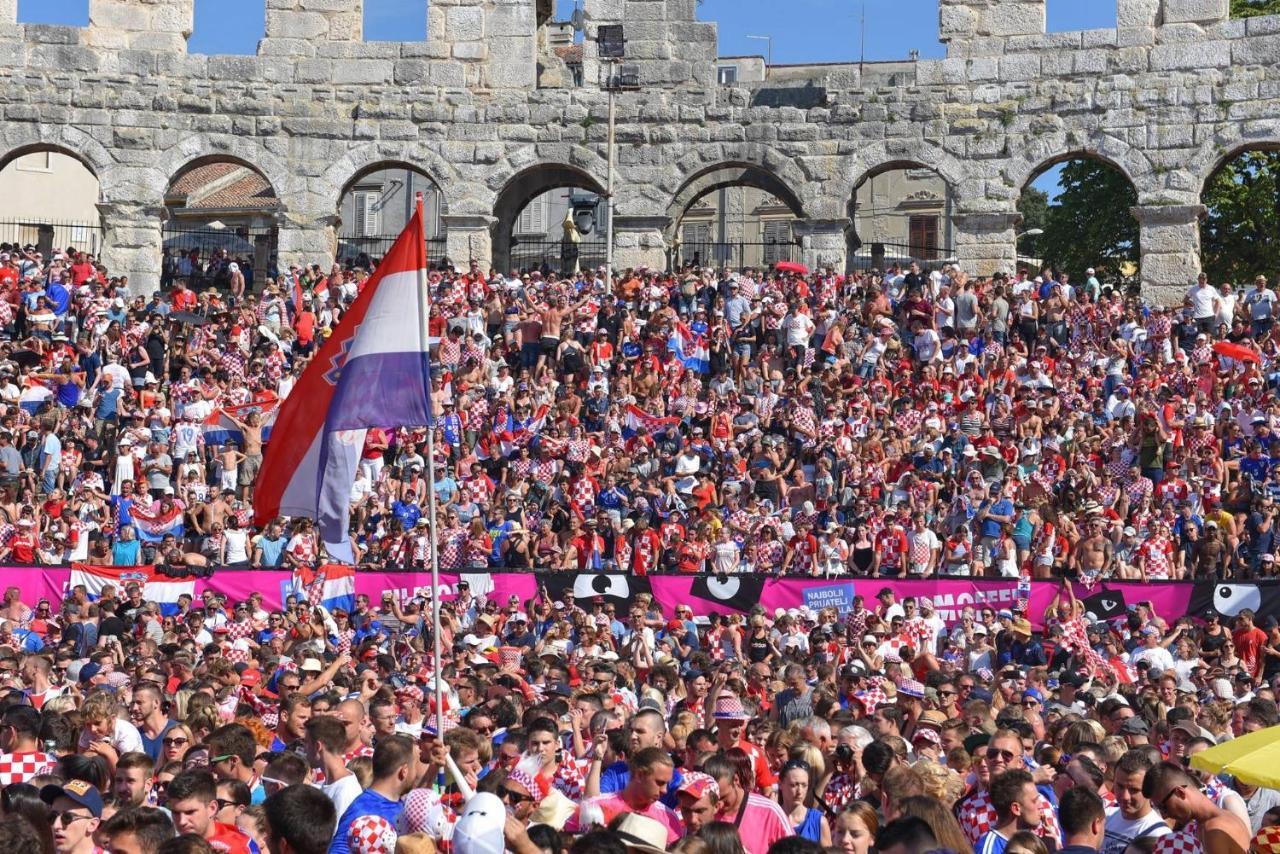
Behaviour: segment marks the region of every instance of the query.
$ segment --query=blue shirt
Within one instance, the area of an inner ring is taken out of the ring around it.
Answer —
[[[127,542],[118,540],[112,545],[113,566],[137,566],[139,562],[140,546],[140,540],[135,539]]]
[[[609,794],[622,791],[629,781],[629,771],[626,761],[619,761],[602,770],[600,780],[600,794]],[[677,794],[683,779],[679,769],[673,769],[673,776],[666,793],[660,800],[665,805],[674,809],[678,808]]]
[[[367,789],[354,800],[339,819],[333,840],[328,850],[329,854],[350,854],[351,850],[348,843],[348,837],[351,825],[358,818],[368,815],[375,815],[384,818],[394,827],[402,809],[401,802],[391,800],[371,789]]]
[[[988,513],[1000,516],[1012,516],[1013,510],[1013,503],[1002,497],[988,508]],[[1001,534],[1001,522],[986,517],[982,523],[982,537],[998,538]]]
[[[974,854],[1003,854],[1006,848],[1008,840],[993,829],[982,834],[974,848]]]

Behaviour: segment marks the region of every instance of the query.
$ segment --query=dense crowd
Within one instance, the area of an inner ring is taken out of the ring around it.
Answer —
[[[280,610],[211,593],[160,604],[133,580],[51,601],[11,587],[0,604],[0,850],[51,852],[450,852],[458,854],[816,854],[926,854],[1280,852],[1280,792],[1192,768],[1189,756],[1280,722],[1280,625],[1253,613],[1160,614],[1146,601],[1105,622],[1091,622],[1070,581],[1256,578],[1274,574],[1276,507],[1273,292],[1262,278],[1240,292],[1200,280],[1171,311],[1087,276],[1079,286],[1050,271],[976,281],[952,266],[865,274],[709,270],[485,274],[475,267],[431,271],[436,483],[427,482],[423,429],[370,430],[351,497],[352,542],[364,568],[423,567],[430,561],[428,490],[435,490],[442,569],[620,570],[886,577],[989,576],[1064,580],[1046,614],[968,606],[948,625],[928,597],[897,600],[891,587],[843,612],[802,608],[703,618],[684,605],[666,614],[643,592],[623,604],[548,593],[501,603],[461,582],[442,605],[443,660],[434,660],[430,601],[357,598],[349,612],[292,596]],[[253,287],[230,259],[211,260],[222,288],[193,292],[175,265],[162,293],[136,294],[85,254],[0,246],[0,402],[0,558],[12,564],[312,566],[326,557],[308,519],[252,526],[254,487],[273,414],[372,271],[296,267]]]
[[[852,275],[714,271],[486,275],[474,266],[430,273],[437,482],[426,483],[426,429],[369,430],[351,497],[353,548],[363,565],[422,567],[429,561],[427,490],[436,492],[439,561],[443,570],[501,567],[822,575],[1063,577],[1140,579],[1255,577],[1274,574],[1280,469],[1271,462],[1280,420],[1273,391],[1275,293],[1263,277],[1240,291],[1200,279],[1177,308],[1143,304],[1136,293],[1049,272],[975,281],[953,266]],[[210,262],[227,288],[192,292],[180,275],[168,291],[136,295],[86,254],[11,247],[0,255],[0,326],[11,338],[0,347],[0,561],[47,563],[297,566],[320,561],[323,549],[308,519],[252,527],[253,489],[274,410],[369,277],[367,269],[293,268],[253,292],[234,262]]]

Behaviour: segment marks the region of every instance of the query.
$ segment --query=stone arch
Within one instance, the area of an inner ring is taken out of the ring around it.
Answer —
[[[844,217],[857,189],[869,179],[885,172],[903,168],[926,168],[940,175],[959,197],[966,182],[967,175],[963,163],[938,144],[921,139],[900,139],[858,143],[858,148],[829,193],[823,194],[821,215],[833,218]]]
[[[278,157],[254,140],[245,137],[203,135],[186,138],[162,157],[157,167],[165,179],[160,192],[178,175],[202,162],[223,159],[237,162],[262,174],[267,180],[280,203],[282,212],[294,208],[307,209],[300,201],[305,193],[305,180],[289,168],[287,161]]]
[[[881,267],[889,263],[904,263],[908,258],[928,263],[940,262],[954,253],[956,241],[954,222],[961,195],[967,185],[965,168],[962,163],[937,144],[924,140],[889,140],[872,143],[854,155],[838,186],[837,195],[823,202],[828,205],[840,204],[839,216],[845,219],[846,270],[853,271],[862,265]],[[871,223],[859,220],[869,215],[859,207],[859,193],[875,179],[893,172],[904,173],[897,188],[890,182],[891,206],[870,212]],[[905,174],[911,170],[926,170],[945,185],[940,194],[928,186],[933,180]],[[913,237],[916,218],[932,219],[932,233],[925,229],[920,243]]]
[[[427,176],[440,190],[445,204],[457,195],[458,174],[451,164],[430,147],[421,143],[406,147],[402,145],[378,142],[360,146],[349,150],[326,170],[320,178],[321,192],[336,200],[358,178],[380,168],[399,167],[411,169]]]
[[[1195,184],[1194,188],[1198,201],[1205,185],[1224,165],[1241,154],[1250,151],[1280,151],[1280,119],[1271,122],[1250,123],[1262,125],[1246,135],[1238,124],[1222,127],[1216,134],[1201,145],[1186,167]]]
[[[1233,130],[1230,134],[1220,134],[1212,148],[1202,147],[1192,165],[1196,206],[1193,226],[1199,237],[1197,244],[1201,270],[1209,275],[1212,283],[1233,282],[1246,288],[1254,276],[1270,269],[1273,255],[1268,250],[1272,237],[1264,223],[1241,222],[1230,207],[1225,212],[1210,204],[1216,201],[1207,191],[1224,169],[1246,154],[1268,154],[1267,171],[1274,173],[1280,150],[1280,125],[1266,135],[1244,136]]]
[[[1077,159],[1095,160],[1113,168],[1125,177],[1141,197],[1145,194],[1157,192],[1159,188],[1153,184],[1154,175],[1151,163],[1142,151],[1114,137],[1100,135],[1084,144],[1073,144],[1065,138],[1037,138],[1020,150],[1017,156],[1008,161],[1003,170],[1004,179],[1011,189],[1014,203],[1026,186],[1045,171],[1058,164]]]
[[[1,169],[18,156],[42,150],[52,150],[72,157],[80,162],[104,184],[117,162],[107,148],[92,136],[72,125],[63,125],[14,123],[6,125],[3,134],[6,152],[0,162]]]
[[[725,187],[738,186],[751,187],[773,195],[785,204],[796,217],[805,217],[805,207],[796,191],[783,179],[771,169],[754,162],[736,161],[724,161],[709,165],[685,178],[667,206],[667,224],[666,236],[668,244],[672,242],[687,211],[700,199],[709,193]]]
[[[492,235],[494,265],[499,269],[509,268],[512,248],[512,232],[517,219],[526,206],[544,192],[563,187],[581,187],[602,196],[605,192],[604,183],[584,168],[567,163],[539,161],[528,165],[511,175],[501,184],[494,201]]]
[[[449,212],[448,195],[433,174],[405,158],[385,158],[370,161],[349,176],[332,199],[334,214],[333,239],[339,262],[364,255],[375,259],[380,258],[388,251],[407,224],[412,213],[415,195],[422,194],[424,198],[424,231],[428,239],[437,243],[435,254],[442,254],[445,237],[442,217]],[[360,230],[360,209],[365,199],[356,192],[367,195],[376,188],[378,202],[377,226],[375,231]]]

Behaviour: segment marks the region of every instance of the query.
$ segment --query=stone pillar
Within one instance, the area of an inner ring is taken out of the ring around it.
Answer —
[[[12,32],[12,25],[16,25],[17,17],[17,4],[18,0],[0,0],[0,27],[4,28],[6,32]]]
[[[84,36],[85,45],[99,48],[115,50],[152,50],[186,53],[187,41],[193,30],[194,0],[89,0],[89,24]],[[12,5],[10,0],[0,0],[0,23],[9,20],[5,6]]]
[[[441,222],[445,232],[446,244],[446,255],[455,266],[466,270],[473,259],[485,271],[494,264],[492,226],[497,222],[496,218],[486,215],[441,214]],[[500,269],[499,272],[505,273],[510,271]]]
[[[147,294],[159,289],[163,243],[162,223],[164,211],[163,207],[129,202],[99,203],[98,207],[104,231],[104,241],[101,260],[112,276],[120,275],[128,276],[131,292],[135,294]]]
[[[316,217],[290,211],[277,213],[277,269],[283,271],[294,265],[303,266],[318,264],[326,270],[332,266],[336,253],[336,215]]]
[[[800,257],[796,259],[813,271],[829,267],[838,274],[845,272],[848,252],[847,233],[852,221],[847,218],[834,219],[797,219],[791,223],[792,236],[799,241]]]
[[[1045,34],[1046,30],[1046,0],[939,0],[939,39],[948,45],[948,54],[955,56],[997,54],[1003,53],[1003,39],[1012,36]]]
[[[668,248],[664,235],[670,224],[670,217],[622,216],[615,214],[613,222],[614,239],[613,266],[615,270],[624,270],[628,268],[646,267],[652,270],[665,270],[668,266]]]
[[[265,38],[259,45],[258,54],[263,55],[276,55],[313,56],[324,51],[324,42],[358,42],[363,40],[363,12],[364,0],[267,0],[266,9]]]
[[[1195,282],[1200,271],[1200,221],[1206,214],[1205,205],[1148,205],[1131,207],[1131,212],[1140,225],[1140,271],[1143,295],[1148,300],[1171,306],[1179,306],[1187,289]]]
[[[1015,211],[979,213],[955,213],[952,217],[955,255],[960,268],[974,276],[987,277],[997,272],[1014,273],[1016,266],[1016,233],[1022,216]]]

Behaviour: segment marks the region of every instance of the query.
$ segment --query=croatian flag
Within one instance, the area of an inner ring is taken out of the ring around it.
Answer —
[[[174,504],[167,513],[158,504],[154,511],[135,505],[130,508],[130,517],[139,539],[144,542],[159,542],[167,535],[171,535],[181,539],[185,533],[183,509]]]
[[[41,405],[53,395],[53,390],[43,385],[36,384],[29,387],[22,392],[19,401],[20,407],[30,415],[35,415]]]
[[[332,334],[322,346],[276,414],[273,434],[288,439],[269,443],[254,493],[255,522],[261,527],[280,515],[315,518],[329,554],[342,562],[354,563],[349,541],[349,497],[368,428],[424,427],[432,423],[430,400],[430,370],[427,333],[426,256],[421,199],[416,212]]]
[[[320,605],[331,612],[339,607],[351,613],[355,605],[355,567],[348,565],[330,563],[313,570],[309,567],[300,566],[295,569],[293,580],[294,592],[305,597],[312,606]]]
[[[710,373],[709,351],[705,337],[694,332],[684,323],[678,321],[668,341],[668,347],[687,368],[702,373]]]
[[[263,441],[268,440],[280,402],[277,398],[264,402],[225,407],[215,410],[202,423],[202,432],[206,445],[222,444],[228,441],[235,441],[242,446],[244,442],[242,433],[239,426],[227,416],[231,416],[243,423],[252,412],[260,413]]]
[[[681,419],[675,416],[663,417],[655,416],[633,404],[628,404],[624,413],[623,436],[629,438],[641,428],[652,434],[679,424]]]
[[[525,446],[536,436],[540,433],[547,420],[550,406],[543,404],[538,410],[535,415],[513,433],[511,441],[512,450]]]
[[[178,600],[183,593],[194,598],[195,578],[171,579],[157,573],[153,566],[95,566],[73,563],[68,588],[83,585],[91,602],[100,599],[105,586],[111,585],[115,587],[117,597],[122,597],[125,586],[131,583],[141,583],[144,587],[143,597],[146,601],[157,602],[163,615],[172,615],[178,613]]]

